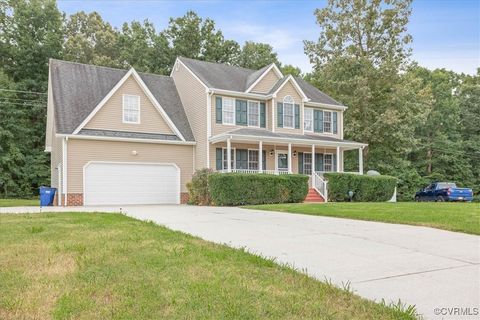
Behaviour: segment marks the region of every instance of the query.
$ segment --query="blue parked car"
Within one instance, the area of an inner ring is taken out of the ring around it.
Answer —
[[[431,184],[425,188],[419,191],[415,195],[415,201],[435,201],[439,202],[448,201],[467,201],[469,202],[473,200],[473,193],[472,189],[466,188],[458,188],[455,183],[443,182],[436,182]]]

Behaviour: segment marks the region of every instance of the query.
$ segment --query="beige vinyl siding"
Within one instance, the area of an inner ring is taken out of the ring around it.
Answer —
[[[208,142],[207,133],[207,123],[208,119],[207,110],[207,95],[205,87],[180,63],[177,63],[178,69],[174,69],[172,75],[187,116],[190,125],[196,141],[195,154],[195,168],[199,169],[207,167],[207,146]]]
[[[271,69],[252,89],[251,91],[254,92],[268,93],[278,81],[280,79],[277,75],[273,69]]]
[[[68,155],[67,159],[68,163],[68,193],[83,193],[83,167],[90,161],[134,162],[159,163],[174,163],[181,169],[181,192],[187,192],[186,183],[190,181],[193,173],[193,146],[144,143],[91,140],[75,139],[70,138],[68,142]],[[132,155],[132,151],[136,151],[138,155]],[[124,182],[128,187],[128,181]]]
[[[277,150],[280,151],[288,152],[288,145],[278,145],[276,146],[263,143],[262,150],[266,151],[266,170],[275,170],[276,152]],[[298,173],[298,152],[307,152],[311,153],[311,147],[300,146],[300,147],[292,145],[292,154],[295,150],[297,152],[297,156],[292,156],[292,173]],[[226,148],[226,143],[218,143],[212,145],[210,149],[211,168],[215,170],[216,168],[216,148]],[[233,155],[233,149],[254,149],[258,150],[258,143],[236,143],[232,142],[232,157]],[[327,148],[316,146],[315,153],[329,153],[336,154],[336,148]],[[343,170],[343,155],[340,151],[340,169]],[[273,150],[273,156],[269,153]]]
[[[238,98],[230,96],[221,95],[213,95],[212,98],[211,112],[212,116],[212,136],[229,131],[241,128],[247,128],[248,126],[229,125],[225,124],[216,123],[216,97],[225,97],[230,98],[234,100],[234,106],[236,99],[249,101],[255,101],[259,103],[266,101],[252,99]],[[271,127],[269,114],[271,114],[271,110],[267,102],[265,107],[266,111],[266,128]],[[262,129],[266,129],[259,127],[251,127],[249,128]]]
[[[278,102],[282,103],[285,96],[290,95],[294,99],[294,103],[302,107],[302,98],[292,83],[289,80],[280,90],[277,94],[275,100],[275,108],[274,117],[277,118],[277,104]],[[275,131],[278,132],[289,133],[302,134],[303,123],[303,119],[301,109],[300,110],[300,128],[298,129],[283,128],[275,127]],[[277,123],[276,118],[274,123]]]
[[[342,139],[343,125],[344,121],[343,120],[343,111],[332,109],[327,108],[329,107],[325,107],[321,108],[316,106],[309,106],[307,102],[304,107],[318,110],[323,110],[328,111],[337,112],[338,117],[337,118],[338,127],[337,128],[337,134],[329,133],[308,132],[304,132],[307,134],[313,134],[321,136],[327,136]]]
[[[136,132],[158,133],[167,134],[175,134],[160,113],[143,91],[133,76],[130,76],[86,125],[85,128],[92,129],[114,130]],[[140,96],[140,124],[123,123],[123,94]]]

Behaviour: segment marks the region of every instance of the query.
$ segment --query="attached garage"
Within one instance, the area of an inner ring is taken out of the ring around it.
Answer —
[[[180,203],[180,170],[177,165],[169,163],[139,163],[117,162],[90,162],[84,166],[84,205],[118,205],[149,204],[176,204]]]

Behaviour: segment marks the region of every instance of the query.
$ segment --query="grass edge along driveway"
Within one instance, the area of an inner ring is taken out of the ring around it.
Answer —
[[[103,213],[44,213],[30,214],[0,215],[0,317],[10,319],[41,318],[68,319],[72,318],[91,319],[157,319],[161,318],[178,319],[218,318],[237,319],[413,319],[412,311],[399,306],[387,306],[369,301],[344,290],[314,279],[273,261],[238,250],[215,244],[147,222],[143,222],[119,214]]]
[[[446,230],[466,233],[480,235],[480,203],[446,203],[424,202],[420,203],[410,202],[384,203],[337,203],[331,202],[327,203],[316,204],[308,203],[279,204],[248,206],[244,208],[263,210],[322,216],[391,223],[431,227]]]
[[[16,199],[10,198],[4,199],[6,198],[1,198],[0,201],[0,207],[11,207],[30,206],[39,206],[40,204],[39,199]]]

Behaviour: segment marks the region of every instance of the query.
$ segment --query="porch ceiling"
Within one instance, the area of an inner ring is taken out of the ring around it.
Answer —
[[[273,132],[263,129],[242,128],[219,134],[210,138],[210,142],[213,143],[223,142],[229,139],[236,142],[252,142],[256,143],[260,141],[268,143],[283,144],[291,143],[296,145],[313,146],[311,145],[322,146],[341,147],[345,150],[363,148],[367,146],[367,144],[325,136],[321,136],[310,134],[306,134],[302,135],[298,134],[282,133]]]

